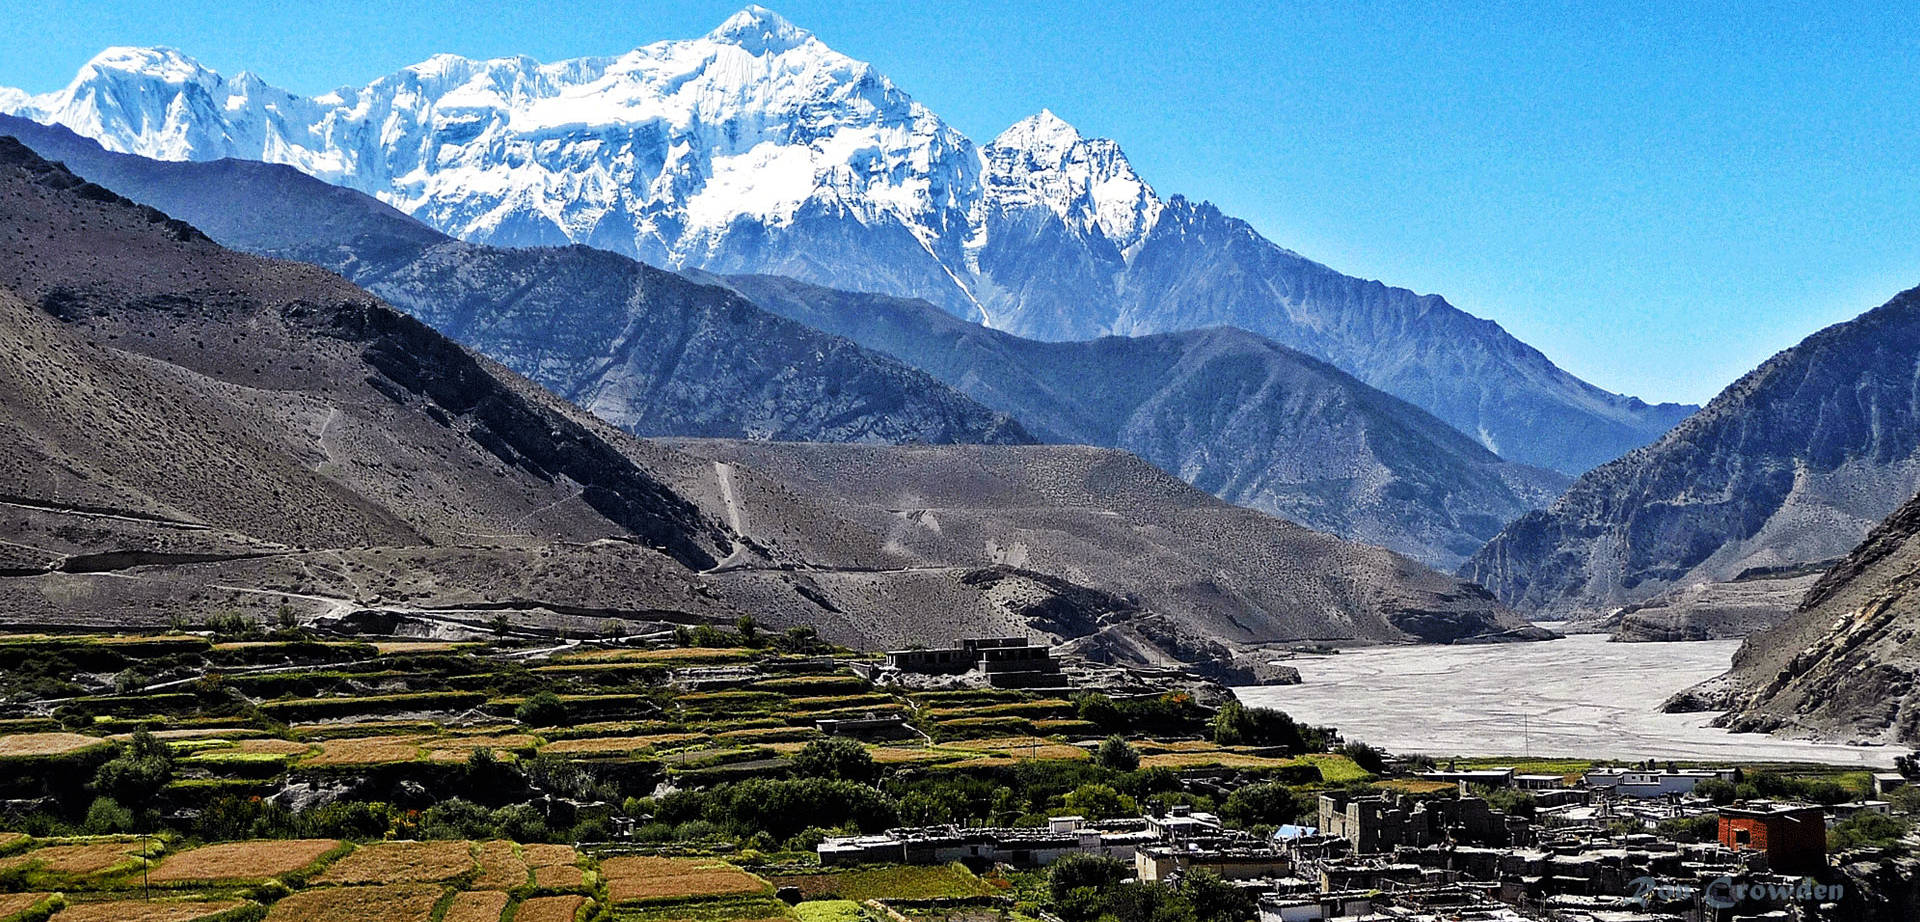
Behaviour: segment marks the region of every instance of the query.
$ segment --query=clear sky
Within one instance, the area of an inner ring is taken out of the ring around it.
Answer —
[[[773,1],[766,4],[847,54],[869,61],[976,141],[1045,106],[1090,134],[1116,138],[1158,192],[1212,200],[1279,243],[1344,271],[1446,296],[1459,307],[1499,322],[1570,370],[1602,386],[1657,400],[1701,401],[1770,354],[1920,282],[1920,5],[1909,3],[1462,3],[972,2]],[[0,35],[0,84],[41,92],[63,85],[89,56],[108,44],[172,44],[225,74],[249,68],[277,86],[308,93],[359,83],[441,51],[480,57],[522,53],[547,61],[705,33],[743,3],[627,0],[512,2],[216,2],[208,0],[17,3]]]

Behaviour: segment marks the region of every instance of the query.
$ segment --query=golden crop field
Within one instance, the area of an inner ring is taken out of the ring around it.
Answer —
[[[45,846],[0,860],[0,873],[18,868],[31,868],[50,873],[82,875],[99,873],[123,864],[134,865],[141,848],[140,843],[127,840]]]
[[[650,662],[675,663],[720,663],[744,661],[751,657],[751,651],[734,648],[709,648],[688,647],[682,648],[648,649],[603,649],[569,654],[555,659],[565,662]]]
[[[542,890],[557,891],[582,889],[585,885],[584,873],[580,868],[564,865],[548,865],[534,868],[534,883],[536,888]]]
[[[469,842],[462,841],[413,842],[402,841],[372,844],[358,849],[335,863],[314,882],[322,884],[424,883],[446,881],[476,869]]]
[[[900,746],[881,746],[869,750],[876,763],[886,765],[944,761],[950,761],[958,757],[955,753],[922,747]]]
[[[234,751],[253,754],[296,755],[303,754],[312,749],[311,744],[276,738],[260,738],[236,740]]]
[[[456,894],[442,918],[442,922],[499,922],[510,900],[507,893],[495,890],[476,890]]]
[[[485,749],[508,752],[533,748],[537,740],[525,733],[495,733],[463,736],[453,736],[431,739],[426,742],[425,747],[427,758],[437,762],[466,761],[476,750]]]
[[[63,755],[103,744],[103,740],[97,737],[65,732],[46,732],[0,736],[0,758],[45,757]]]
[[[400,736],[376,736],[336,739],[321,741],[319,752],[302,761],[303,765],[315,767],[365,765],[412,761],[418,757],[423,737],[415,735]]]
[[[951,742],[942,745],[955,749],[1002,755],[1019,759],[1080,761],[1092,758],[1087,750],[1081,747],[1061,743],[1041,737],[1017,736]]]
[[[157,884],[242,881],[258,881],[276,877],[309,867],[328,853],[342,846],[341,841],[327,839],[234,842],[210,845],[175,854],[164,859],[149,872],[149,880]]]
[[[534,867],[544,867],[576,864],[580,857],[579,852],[572,845],[532,843],[521,846],[521,852],[527,864]]]
[[[0,918],[10,918],[16,915],[24,913],[49,898],[52,894],[46,893],[0,893]]]
[[[454,642],[436,641],[377,641],[372,644],[379,655],[400,655],[448,652],[472,645]]]
[[[514,842],[493,839],[478,846],[478,860],[481,870],[472,887],[479,890],[507,890],[527,885],[530,869],[528,864],[515,849]]]
[[[436,885],[396,884],[384,886],[325,887],[295,892],[275,903],[266,918],[266,922],[431,922],[433,910],[445,891]]]
[[[602,862],[601,875],[607,884],[610,897],[615,903],[742,895],[766,892],[767,884],[732,865],[714,860],[639,856],[610,858]]]
[[[516,911],[514,917],[515,922],[575,922],[580,909],[586,902],[586,898],[581,895],[566,895],[539,897],[529,899],[522,902]]]
[[[1294,759],[1257,756],[1244,753],[1218,749],[1211,751],[1190,751],[1166,752],[1142,756],[1140,764],[1141,769],[1156,768],[1182,769],[1214,766],[1239,769],[1254,769],[1275,768],[1298,764]]]
[[[61,922],[193,922],[246,906],[246,901],[235,899],[212,901],[146,901],[135,899],[98,902],[71,902],[55,917]]]
[[[696,733],[664,733],[645,736],[599,737],[561,740],[547,744],[541,749],[547,753],[592,755],[607,754],[618,754],[680,743],[707,739],[707,735]]]

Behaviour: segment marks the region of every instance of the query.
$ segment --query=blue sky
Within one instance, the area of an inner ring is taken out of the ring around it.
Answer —
[[[1116,138],[1158,192],[1212,200],[1283,245],[1348,272],[1443,295],[1463,309],[1496,320],[1570,370],[1603,386],[1653,399],[1702,401],[1769,354],[1920,282],[1920,4],[1329,3],[841,2],[795,0],[767,4],[847,54],[870,61],[976,141],[1045,106],[1092,134]],[[299,4],[140,0],[53,2],[16,7],[0,40],[0,84],[41,92],[64,84],[83,61],[108,44],[172,44],[224,73],[250,68],[275,84],[306,93],[364,81],[439,52],[562,59],[707,32],[741,2],[308,2]]]

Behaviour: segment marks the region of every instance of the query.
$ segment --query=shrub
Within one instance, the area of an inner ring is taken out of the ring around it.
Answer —
[[[1229,796],[1222,811],[1226,819],[1242,827],[1258,825],[1278,825],[1293,822],[1305,808],[1303,801],[1286,785],[1278,783],[1264,783],[1243,786],[1233,791]]]
[[[525,725],[539,727],[556,726],[566,723],[568,719],[568,707],[554,692],[542,690],[529,697],[515,709],[515,718]]]
[[[1067,808],[1090,819],[1099,820],[1138,813],[1138,808],[1134,799],[1120,793],[1108,784],[1095,783],[1082,785],[1066,795],[1064,801]]]
[[[1828,832],[1829,850],[1835,852],[1858,848],[1886,848],[1898,844],[1905,836],[1910,828],[1907,822],[1887,815],[1863,811],[1836,826]]]
[[[830,737],[809,742],[793,756],[793,769],[799,776],[866,782],[872,781],[878,775],[878,768],[872,756],[865,747],[856,741],[840,737]]]
[[[1095,761],[1103,767],[1120,772],[1130,772],[1136,770],[1140,763],[1140,754],[1121,736],[1116,734],[1105,739],[1097,749]]]

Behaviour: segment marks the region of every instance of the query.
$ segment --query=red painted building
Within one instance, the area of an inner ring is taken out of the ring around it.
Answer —
[[[1766,856],[1769,869],[1782,874],[1816,875],[1827,866],[1825,812],[1817,806],[1757,801],[1721,808],[1719,824],[1719,842],[1732,849],[1762,851]]]

